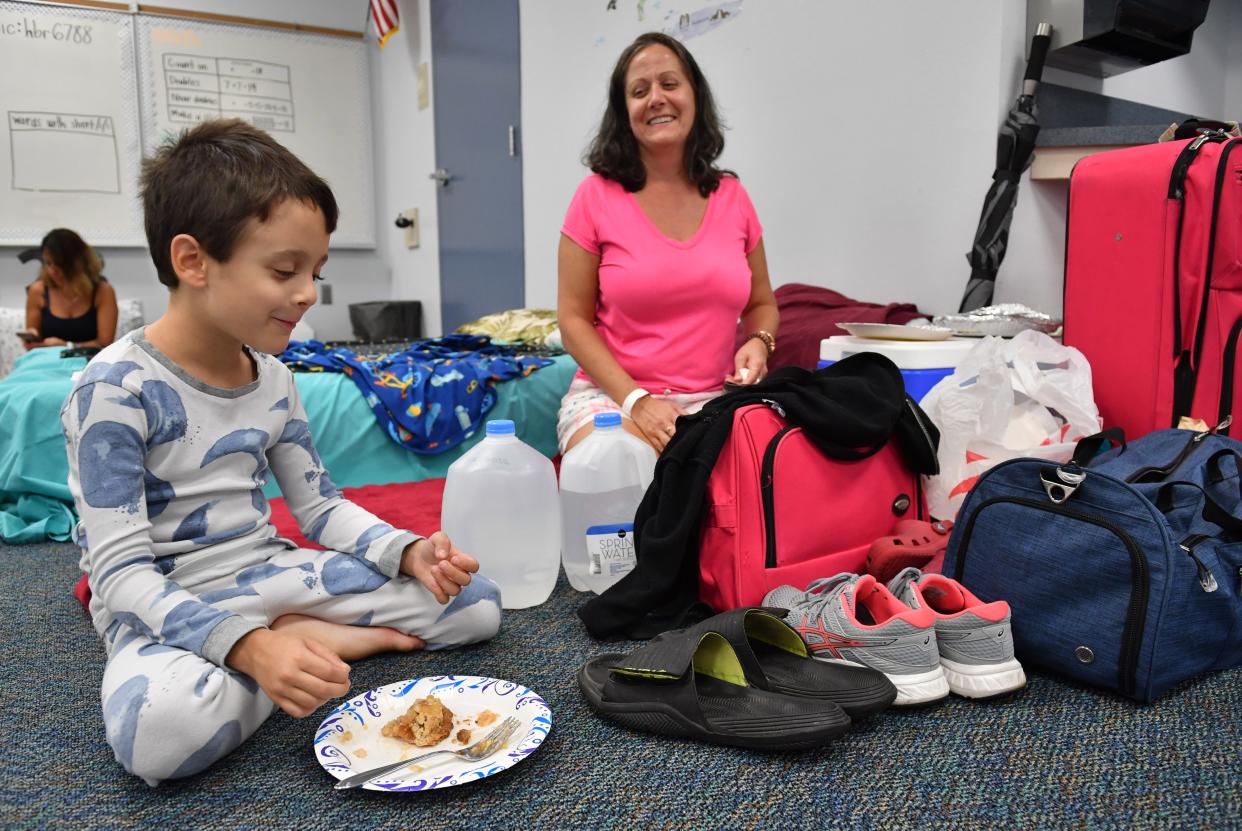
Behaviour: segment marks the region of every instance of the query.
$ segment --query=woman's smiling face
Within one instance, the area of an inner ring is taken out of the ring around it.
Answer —
[[[652,151],[665,149],[672,146],[683,148],[693,126],[696,112],[695,93],[685,69],[674,52],[666,46],[654,44],[642,49],[634,55],[626,72],[625,85],[625,97],[631,130],[642,148]]]

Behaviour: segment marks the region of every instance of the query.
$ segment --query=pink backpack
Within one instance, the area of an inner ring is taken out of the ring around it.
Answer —
[[[897,519],[925,517],[920,477],[907,465],[895,441],[889,441],[881,450],[861,460],[851,461],[829,458],[802,433],[770,407],[761,404],[742,407],[735,411],[732,431],[707,482],[705,515],[701,526],[699,559],[701,600],[718,611],[761,603],[768,590],[785,583],[804,588],[811,580],[844,572],[862,572],[870,545],[878,538],[890,534]]]

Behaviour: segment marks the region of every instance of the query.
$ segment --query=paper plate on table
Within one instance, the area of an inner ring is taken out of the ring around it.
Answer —
[[[435,750],[460,750],[483,738],[506,717],[516,716],[522,724],[500,751],[475,763],[443,753],[361,787],[370,790],[397,792],[421,791],[451,787],[482,779],[512,767],[538,749],[551,729],[551,710],[540,696],[522,685],[499,679],[475,676],[432,676],[393,683],[356,696],[334,709],[319,726],[314,741],[314,756],[323,768],[339,780],[358,773]],[[453,728],[446,740],[426,748],[382,735],[383,726],[405,713],[416,700],[434,695],[454,715]],[[454,741],[460,729],[470,730],[472,736],[465,742]],[[488,710],[497,717],[482,726],[477,721]]]
[[[836,324],[855,337],[895,340],[930,341],[946,340],[953,335],[953,329],[931,326],[876,323],[847,322]]]

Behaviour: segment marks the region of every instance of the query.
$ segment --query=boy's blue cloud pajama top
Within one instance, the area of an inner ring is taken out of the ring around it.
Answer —
[[[241,744],[273,711],[275,705],[250,677],[226,668],[226,657],[240,638],[288,613],[299,613],[342,624],[387,626],[425,639],[429,649],[454,647],[490,638],[500,626],[499,592],[481,575],[445,606],[416,580],[398,573],[402,550],[418,537],[392,527],[342,497],[319,460],[291,373],[276,358],[253,351],[258,380],[237,389],[214,388],[191,377],[148,342],[138,330],[101,351],[82,373],[60,414],[69,454],[70,486],[79,513],[78,540],[92,591],[91,616],[109,651],[101,695],[107,738],[122,766],[151,783],[199,772]],[[330,550],[303,549],[277,535],[262,488],[273,473],[304,535]]]

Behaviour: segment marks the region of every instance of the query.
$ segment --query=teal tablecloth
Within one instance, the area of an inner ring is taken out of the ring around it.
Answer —
[[[60,348],[35,349],[18,359],[14,372],[0,381],[0,538],[10,544],[69,539],[75,519],[67,483],[67,462],[59,418],[59,408],[72,387],[72,374],[84,368],[85,358],[60,359]],[[483,430],[454,450],[434,455],[417,455],[396,445],[381,430],[354,383],[340,373],[294,373],[317,448],[334,482],[341,487],[414,481],[445,476],[449,465],[483,438]],[[569,355],[554,357],[554,363],[523,378],[497,384],[498,402],[486,418],[514,420],[520,439],[551,458],[557,453],[556,412],[578,366]],[[264,490],[270,498],[281,493],[273,480]]]

